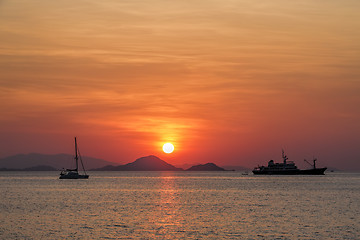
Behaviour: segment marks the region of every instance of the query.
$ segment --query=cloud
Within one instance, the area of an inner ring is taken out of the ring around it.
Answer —
[[[240,156],[236,143],[245,144],[248,149],[264,146],[270,142],[275,145],[295,137],[294,143],[307,142],[309,133],[321,136],[317,141],[329,139],[329,129],[335,129],[331,136],[335,138],[345,132],[351,142],[359,132],[357,125],[360,114],[357,108],[359,104],[359,22],[358,2],[297,3],[282,1],[263,3],[251,1],[155,1],[60,1],[56,2],[44,1],[21,2],[3,1],[0,16],[2,24],[0,31],[0,112],[0,131],[35,132],[79,132],[109,137],[113,133],[123,140],[131,139],[128,149],[137,141],[143,144],[171,139],[187,147],[196,142],[201,142],[203,157],[208,153],[207,146],[229,146],[229,156]],[[353,130],[346,129],[345,124],[352,126]]]

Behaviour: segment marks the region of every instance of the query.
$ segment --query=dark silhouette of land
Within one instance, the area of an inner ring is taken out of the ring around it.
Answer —
[[[134,162],[123,165],[115,166],[107,166],[100,168],[91,170],[98,171],[184,171],[182,168],[178,168],[168,163],[153,155],[149,156],[143,157],[136,160]],[[226,171],[224,168],[219,167],[213,163],[208,163],[206,164],[193,166],[186,170],[185,171]]]
[[[230,170],[230,169],[234,171],[248,171],[253,170],[242,166],[234,166],[226,165],[224,166],[220,166],[225,169]]]
[[[40,166],[36,166],[27,168],[18,168],[20,169],[13,168],[7,169],[9,168],[0,168],[0,171],[57,171],[58,169],[48,166],[44,166],[38,165]]]
[[[0,159],[0,169],[15,170],[40,171],[47,168],[51,171],[51,169],[58,170],[64,168],[74,168],[74,156],[70,154],[44,154],[32,153],[30,154],[20,154]],[[90,157],[82,156],[85,163],[85,166],[87,169],[103,167],[109,165],[116,165],[116,163],[111,162],[100,159]]]
[[[0,159],[0,171],[56,171],[65,168],[74,168],[74,157],[70,154],[53,154],[55,155],[32,153],[30,154],[20,154]],[[94,171],[184,171],[183,168],[176,167],[162,160],[156,156],[150,155],[151,156],[142,157],[130,163],[123,165],[119,165],[115,163],[99,159],[88,157],[83,157],[85,168]],[[205,164],[197,164],[186,169],[185,171],[226,171],[224,168],[220,167],[213,163],[209,163]],[[228,167],[227,169],[237,169],[234,167]]]
[[[220,167],[213,163],[208,163],[204,164],[200,164],[195,166],[193,166],[186,170],[187,171],[226,171],[225,169]]]
[[[107,166],[100,168],[96,169],[92,169],[92,170],[101,171],[180,171],[184,170],[182,168],[178,168],[168,163],[153,155],[149,155],[151,156],[142,157],[134,161],[134,162],[123,165],[115,166]]]

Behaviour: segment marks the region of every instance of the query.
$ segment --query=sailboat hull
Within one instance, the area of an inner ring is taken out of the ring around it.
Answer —
[[[69,173],[61,174],[59,178],[60,179],[88,179],[89,177],[90,176],[85,174],[83,175],[79,174],[75,172],[67,172]]]

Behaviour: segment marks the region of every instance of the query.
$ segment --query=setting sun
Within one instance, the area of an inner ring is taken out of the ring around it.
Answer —
[[[165,143],[163,146],[163,150],[165,153],[169,153],[168,154],[173,152],[174,151],[174,147],[173,144],[169,143]]]

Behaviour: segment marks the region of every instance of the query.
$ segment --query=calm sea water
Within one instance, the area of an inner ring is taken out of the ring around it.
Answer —
[[[0,172],[0,239],[360,239],[360,173],[328,173],[324,176],[264,176],[244,175],[240,172],[90,172],[90,180],[58,180],[58,172]]]

